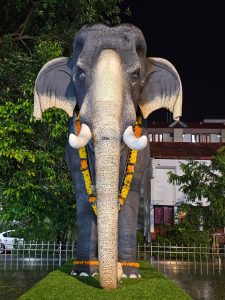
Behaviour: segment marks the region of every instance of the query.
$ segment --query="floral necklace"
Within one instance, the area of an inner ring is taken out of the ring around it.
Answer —
[[[80,169],[82,173],[85,183],[86,190],[88,194],[89,198],[89,201],[91,204],[94,212],[97,216],[97,206],[96,202],[97,198],[95,193],[94,191],[94,187],[92,183],[90,172],[88,165],[88,159],[86,147],[83,147],[79,149],[79,155],[81,164]],[[134,172],[134,168],[136,163],[137,157],[137,150],[131,150],[130,152],[125,174],[121,191],[119,194],[118,201],[118,209],[120,210],[121,208],[124,204],[128,195]],[[137,117],[136,123],[134,129],[134,133],[136,137],[140,137],[142,132],[142,126],[141,128],[142,121],[142,120],[141,116]],[[81,127],[79,117],[77,114],[76,119],[76,131],[78,135],[80,132]]]

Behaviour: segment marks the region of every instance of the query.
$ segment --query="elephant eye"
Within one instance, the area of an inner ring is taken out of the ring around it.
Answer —
[[[80,80],[84,80],[86,76],[86,74],[84,70],[80,68],[78,68],[77,75],[77,76],[79,79]]]
[[[134,71],[131,76],[131,80],[133,84],[136,83],[140,76],[140,69],[138,69]]]

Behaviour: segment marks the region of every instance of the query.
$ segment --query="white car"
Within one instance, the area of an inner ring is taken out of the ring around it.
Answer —
[[[0,254],[6,253],[4,252],[7,251],[12,251],[14,246],[14,245],[18,245],[18,247],[22,247],[23,243],[24,243],[24,239],[23,238],[19,238],[15,237],[15,230],[11,230],[4,232],[0,233]]]

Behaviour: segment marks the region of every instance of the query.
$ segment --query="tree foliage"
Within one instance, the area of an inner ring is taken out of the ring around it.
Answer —
[[[16,228],[22,230],[25,237],[34,239],[64,239],[69,233],[74,232],[75,224],[75,203],[71,179],[64,160],[64,154],[67,137],[67,126],[68,118],[65,113],[56,109],[52,109],[44,113],[42,122],[36,122],[32,116],[33,104],[33,91],[35,79],[40,69],[47,61],[60,56],[71,56],[73,36],[78,29],[86,23],[98,21],[113,25],[120,23],[120,6],[121,0],[75,0],[71,1],[42,0],[38,1],[28,0],[2,1],[0,12],[0,102],[0,200],[1,207],[0,212],[0,224],[3,223],[7,229],[16,221]]]
[[[218,150],[217,155],[213,157],[210,165],[207,165],[198,161],[190,160],[186,164],[181,162],[180,167],[183,172],[183,175],[178,175],[170,172],[169,177],[169,181],[180,186],[180,189],[187,197],[188,202],[181,204],[179,210],[185,212],[186,216],[182,222],[189,226],[197,227],[202,225],[214,231],[225,226],[225,146]],[[204,207],[202,204],[202,199],[206,197],[208,206]],[[193,207],[190,203],[196,205]]]

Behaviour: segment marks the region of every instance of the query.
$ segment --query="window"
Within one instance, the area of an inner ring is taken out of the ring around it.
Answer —
[[[202,134],[202,141],[203,143],[207,143],[211,141],[210,136],[210,134]]]
[[[191,137],[191,141],[194,143],[199,143],[200,141],[200,134],[192,134]]]
[[[154,221],[155,225],[172,225],[173,223],[173,216],[174,210],[173,206],[154,206]]]
[[[191,141],[194,143],[198,143],[200,142],[207,143],[211,142],[211,138],[210,134],[192,134],[191,137]]]
[[[163,134],[155,134],[155,142],[162,142],[163,140]]]
[[[149,141],[152,142],[153,142],[153,134],[149,134]]]
[[[149,134],[149,141],[152,142],[163,142],[163,134]]]

